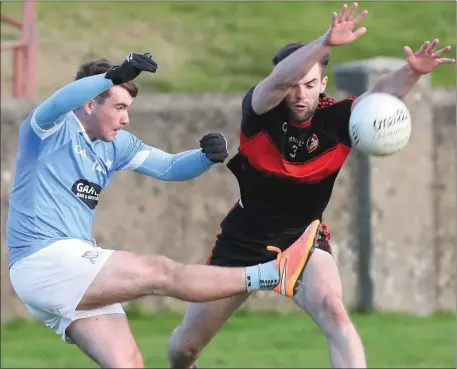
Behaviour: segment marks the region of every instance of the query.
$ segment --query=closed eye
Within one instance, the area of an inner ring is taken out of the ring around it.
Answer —
[[[306,83],[305,84],[307,88],[311,88],[315,87],[317,83],[317,79],[312,79],[314,80],[309,81]]]

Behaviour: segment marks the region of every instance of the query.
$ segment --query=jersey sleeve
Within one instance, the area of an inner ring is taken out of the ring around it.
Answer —
[[[318,108],[323,116],[324,128],[326,132],[332,135],[335,135],[339,141],[348,147],[352,146],[349,134],[349,121],[351,114],[351,110],[352,104],[356,97],[348,97],[342,100],[338,101],[328,97],[324,97],[319,102]]]
[[[30,162],[44,158],[57,151],[64,145],[71,141],[72,137],[76,130],[77,129],[72,130],[71,124],[64,123],[69,119],[67,114],[63,116],[61,126],[55,128],[51,130],[42,130],[38,127],[34,127],[33,118],[35,110],[32,111],[20,126],[19,129],[19,147],[20,147],[18,155],[27,157],[26,161]]]
[[[83,105],[104,91],[113,86],[113,82],[109,79],[105,78],[105,74],[99,74],[74,81],[68,84],[56,92],[36,108],[31,118],[31,128],[42,141],[52,135],[60,129],[64,123],[66,115],[73,110]]]
[[[264,125],[271,121],[275,121],[282,110],[282,103],[277,106],[269,111],[260,115],[255,112],[252,107],[252,96],[256,85],[247,92],[243,98],[242,103],[241,129],[244,135],[248,137],[255,135],[258,132],[262,130]]]
[[[134,171],[164,181],[183,181],[192,179],[201,175],[211,168],[215,163],[211,162],[203,152],[199,149],[190,150],[175,154],[168,153],[153,147],[148,147],[149,151],[149,155]]]
[[[114,171],[125,170],[135,170],[148,157],[149,153],[148,146],[135,136],[129,132],[121,129],[116,136],[114,142],[114,148],[115,152],[113,169]]]
[[[133,171],[166,181],[182,181],[192,179],[197,177],[209,170],[215,164],[208,159],[201,149],[190,150],[175,154],[171,154],[150,146],[144,143],[135,136],[126,131],[119,131],[115,141],[115,150],[114,171],[124,170]]]

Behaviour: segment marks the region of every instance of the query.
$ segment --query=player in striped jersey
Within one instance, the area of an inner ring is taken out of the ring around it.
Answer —
[[[243,100],[239,151],[227,164],[239,182],[240,198],[221,223],[221,230],[208,261],[209,265],[239,267],[263,263],[275,257],[271,247],[284,250],[296,241],[309,224],[322,221],[324,211],[330,199],[336,178],[350,151],[349,120],[352,109],[366,94],[337,101],[326,96],[325,91],[328,78],[325,74],[331,48],[351,43],[366,32],[365,27],[354,29],[366,16],[367,10],[356,15],[357,3],[350,9],[344,4],[339,15],[334,12],[331,26],[323,36],[310,43],[291,43],[282,48],[273,59],[274,68],[271,74],[247,92]],[[360,368],[366,366],[364,350],[359,336],[343,304],[342,285],[337,266],[333,258],[326,226],[322,223],[317,234],[319,242],[310,256],[303,278],[303,289],[295,297],[296,303],[309,313],[322,330],[328,342],[333,367]],[[207,303],[190,303],[181,325],[175,329],[169,342],[169,359],[171,368],[191,367],[205,346],[209,343],[231,315],[251,294],[242,295]],[[367,94],[374,92],[387,92],[403,98],[423,74],[432,72],[439,64],[455,63],[454,59],[442,58],[451,47],[435,50],[438,40],[425,43],[416,54],[408,47],[404,48],[409,62],[402,68],[381,80]],[[306,341],[312,337],[297,337],[303,344],[304,359],[306,360]]]

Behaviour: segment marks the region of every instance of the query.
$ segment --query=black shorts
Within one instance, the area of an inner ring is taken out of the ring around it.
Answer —
[[[267,250],[267,245],[276,246],[283,250],[293,244],[301,235],[301,233],[293,234],[275,234],[273,239],[265,232],[254,236],[243,230],[243,219],[239,224],[239,231],[234,227],[226,227],[217,235],[217,239],[210,256],[206,261],[206,265],[233,267],[242,267],[255,265],[277,259],[277,253],[272,251]],[[330,238],[326,225],[323,223],[321,229],[317,243],[317,248],[332,254],[332,250],[329,242]],[[231,210],[227,216],[228,217],[236,216],[236,213],[242,211],[239,207],[239,205],[235,205]]]

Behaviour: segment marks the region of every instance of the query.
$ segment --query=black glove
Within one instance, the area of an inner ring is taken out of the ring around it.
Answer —
[[[204,136],[200,141],[200,146],[202,150],[206,155],[208,159],[214,163],[223,163],[228,155],[227,146],[227,142],[224,136],[220,133],[209,133]]]
[[[115,66],[110,69],[106,74],[106,78],[111,79],[115,85],[117,85],[128,82],[134,79],[143,71],[155,73],[159,65],[154,61],[149,53],[144,54],[130,53],[125,60],[120,66]]]

